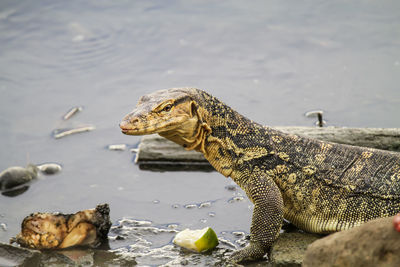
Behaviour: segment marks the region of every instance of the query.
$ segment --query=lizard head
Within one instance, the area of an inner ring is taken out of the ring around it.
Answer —
[[[135,109],[124,117],[120,125],[122,133],[129,135],[143,135],[156,133],[190,149],[195,149],[201,142],[204,137],[202,123],[197,104],[193,97],[196,93],[198,89],[190,88],[172,88],[174,89],[161,90],[141,97],[139,100]]]

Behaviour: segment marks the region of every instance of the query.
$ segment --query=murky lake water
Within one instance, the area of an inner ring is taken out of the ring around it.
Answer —
[[[127,151],[122,152],[110,151],[105,148],[108,144],[123,143],[136,146],[141,138],[121,135],[118,125],[120,119],[134,107],[139,96],[163,88],[187,86],[205,89],[248,117],[265,125],[313,125],[313,121],[304,117],[304,112],[314,109],[324,109],[328,125],[366,127],[400,127],[400,1],[395,1],[213,1],[2,1],[0,6],[0,169],[29,163],[57,162],[63,165],[62,173],[52,176],[43,176],[31,185],[28,191],[16,197],[0,196],[0,241],[5,242],[19,231],[20,223],[25,216],[36,211],[60,211],[67,213],[94,207],[99,203],[110,203],[112,222],[117,225],[125,218],[150,221],[158,230],[175,223],[179,229],[210,226],[222,237],[234,242],[232,231],[249,231],[251,208],[250,201],[228,201],[243,192],[224,189],[233,183],[218,173],[182,172],[161,173],[141,171],[132,162],[134,155]],[[146,253],[136,259],[139,264],[164,264],[172,259],[156,259],[151,251],[167,247],[174,233],[150,236]],[[97,130],[56,140],[50,135],[54,129],[74,126],[93,123]],[[132,236],[125,241],[110,240],[111,249],[129,250],[129,244],[138,241]],[[67,122],[62,121],[61,116],[72,107],[83,105],[84,110]],[[198,264],[212,263],[212,255],[206,255]],[[203,202],[211,202],[210,207],[198,208]],[[188,204],[197,204],[195,208],[184,208]]]

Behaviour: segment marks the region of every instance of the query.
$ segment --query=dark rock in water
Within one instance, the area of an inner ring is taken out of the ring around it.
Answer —
[[[40,263],[41,253],[38,251],[13,246],[8,244],[0,243],[0,266],[39,266]]]
[[[374,220],[366,223],[358,227],[332,234],[328,236],[316,241],[309,246],[304,257],[303,266],[359,266],[400,266],[400,233],[395,230],[393,226],[393,217]]]
[[[38,168],[34,165],[30,164],[25,168],[17,166],[8,168],[7,169],[0,173],[0,190],[6,190],[11,189],[23,184],[27,183],[36,178],[37,178]]]
[[[29,188],[29,186],[28,185],[24,185],[22,186],[21,186],[7,190],[1,192],[2,195],[4,196],[11,197],[15,197],[22,194],[28,190]]]

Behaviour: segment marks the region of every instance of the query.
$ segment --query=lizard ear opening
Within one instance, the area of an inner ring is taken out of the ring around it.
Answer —
[[[196,115],[198,115],[197,108],[198,108],[196,103],[195,101],[191,101],[190,106],[190,114],[191,112],[190,116],[193,117]]]

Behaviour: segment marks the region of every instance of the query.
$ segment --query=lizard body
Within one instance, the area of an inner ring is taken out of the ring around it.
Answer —
[[[192,88],[176,88],[156,92],[142,97],[135,110],[125,116],[120,125],[123,133],[130,135],[139,135],[156,133],[183,146],[187,149],[200,151],[216,170],[227,177],[231,177],[245,192],[254,205],[251,229],[250,245],[233,253],[232,258],[236,262],[258,259],[267,253],[278,236],[284,218],[303,230],[315,233],[329,233],[354,227],[374,218],[392,216],[400,211],[400,153],[331,143],[284,133],[254,122],[241,115],[214,97],[201,90]]]

